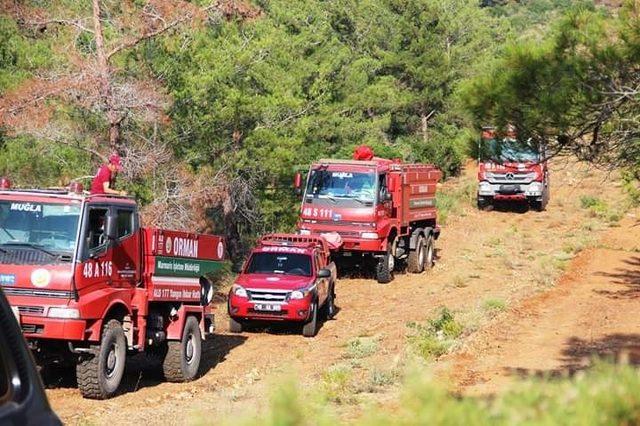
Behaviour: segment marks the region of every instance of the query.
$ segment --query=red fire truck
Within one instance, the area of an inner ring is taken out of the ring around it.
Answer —
[[[331,319],[336,311],[334,303],[337,272],[335,264],[330,260],[330,246],[324,237],[316,235],[305,236],[296,234],[275,234],[264,236],[253,250],[242,272],[237,278],[229,294],[230,331],[241,332],[244,325],[254,322],[286,322],[303,323],[303,334],[306,338],[315,336],[318,330],[320,313],[323,312],[326,318]]]
[[[517,140],[515,130],[509,127],[505,137],[499,140],[495,129],[491,127],[484,127],[480,141],[478,160],[478,183],[477,204],[479,209],[485,209],[493,207],[495,201],[526,202],[532,208],[538,211],[543,211],[546,207],[550,198],[549,177],[549,171],[543,150],[539,147],[527,142]]]
[[[343,240],[342,248],[335,253],[337,260],[341,262],[353,259],[351,263],[367,266],[373,261],[377,282],[386,283],[392,281],[394,270],[405,265],[410,273],[420,273],[432,266],[434,258],[434,242],[440,234],[437,218],[435,198],[437,181],[441,178],[441,173],[435,166],[426,164],[407,164],[400,161],[377,158],[369,147],[361,146],[356,149],[352,160],[322,159],[310,167],[304,192],[298,225],[299,233],[305,235],[337,232]],[[302,177],[297,173],[295,185],[301,191]]]
[[[61,190],[11,190],[7,180],[2,180],[0,194],[0,283],[18,318],[23,332],[40,366],[75,364],[78,386],[83,396],[96,399],[109,398],[117,392],[124,371],[126,354],[146,351],[162,358],[165,377],[171,381],[193,380],[198,374],[203,338],[213,331],[213,317],[208,306],[213,296],[213,288],[206,276],[221,267],[225,251],[224,241],[221,237],[141,227],[136,203],[128,197],[87,195],[80,190],[73,192]]]

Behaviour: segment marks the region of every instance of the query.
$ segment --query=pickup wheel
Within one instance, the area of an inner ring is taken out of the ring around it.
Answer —
[[[394,256],[390,253],[390,247],[386,254],[382,257],[380,259],[376,266],[376,280],[380,283],[385,284],[391,282],[393,279],[393,273],[395,265],[395,261]]]
[[[477,200],[477,206],[479,210],[491,210],[493,207],[491,198],[483,197],[478,195]]]
[[[110,320],[103,328],[101,343],[92,347],[95,351],[95,355],[81,358],[76,365],[76,371],[78,387],[83,397],[94,399],[106,399],[112,397],[117,391],[124,373],[126,352],[126,340],[122,324],[116,320]]]
[[[326,318],[329,320],[333,319],[336,313],[336,312],[334,286],[333,284],[329,290],[329,293],[326,301],[325,304],[325,310]]]
[[[230,317],[229,322],[229,331],[233,333],[241,333],[243,330],[243,324],[240,322]]]
[[[426,250],[426,242],[424,236],[420,235],[417,240],[415,249],[410,251],[408,256],[407,265],[408,272],[413,273],[419,273],[423,272],[425,268]]]
[[[167,354],[163,363],[163,370],[166,380],[172,382],[183,382],[193,380],[198,375],[202,351],[202,338],[198,321],[194,316],[188,316],[185,322],[182,339],[179,341],[169,341],[167,345]]]
[[[310,320],[304,324],[303,329],[303,337],[315,337],[318,331],[318,306],[316,301],[311,306],[312,311]]]

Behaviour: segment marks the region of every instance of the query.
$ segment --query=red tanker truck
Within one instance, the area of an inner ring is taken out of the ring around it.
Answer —
[[[327,320],[333,318],[336,311],[334,303],[337,272],[335,264],[330,259],[330,244],[323,236],[315,235],[306,236],[297,234],[271,234],[263,237],[253,250],[242,272],[237,278],[229,293],[228,306],[230,318],[230,331],[240,333],[245,325],[258,322],[266,323],[286,322],[303,324],[302,330],[304,337],[313,337],[317,334],[321,312]]]
[[[353,263],[374,268],[378,283],[389,283],[393,278],[394,270],[405,265],[410,273],[420,273],[432,267],[434,259],[434,242],[439,236],[435,196],[437,183],[441,177],[441,173],[435,166],[427,164],[408,164],[398,160],[391,160],[374,157],[373,152],[369,147],[361,146],[356,149],[352,160],[323,159],[311,165],[304,190],[297,231],[304,235],[337,232],[343,240],[342,248],[333,254],[339,263]],[[295,186],[302,192],[302,177],[297,173]]]
[[[477,204],[479,209],[492,208],[495,201],[520,202],[526,202],[532,208],[538,211],[543,211],[546,207],[550,198],[549,177],[549,169],[543,151],[538,147],[526,142],[518,141],[514,129],[509,129],[505,137],[498,140],[496,129],[489,127],[484,127],[479,146],[479,156]]]
[[[136,202],[128,197],[87,195],[81,191],[51,190],[11,190],[6,179],[2,180],[0,194],[0,284],[11,305],[38,364],[43,368],[53,365],[75,365],[78,386],[83,396],[103,400],[116,394],[123,375],[126,354],[145,352],[161,357],[165,378],[170,381],[187,381],[197,377],[201,357],[202,339],[212,332],[214,324],[209,305],[213,295],[212,285],[206,276],[221,267],[225,251],[224,241],[221,237],[141,227]]]

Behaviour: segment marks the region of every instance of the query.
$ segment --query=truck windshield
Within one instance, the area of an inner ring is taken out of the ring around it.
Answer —
[[[316,169],[311,171],[306,191],[306,197],[310,198],[329,199],[333,201],[337,199],[352,199],[364,202],[373,202],[375,198],[376,175],[373,171],[369,172],[335,171],[320,169]]]
[[[540,157],[539,150],[535,147],[523,142],[512,139],[505,139],[500,141],[495,139],[484,139],[481,144],[480,158],[484,161],[494,161],[499,163],[506,162],[536,162],[540,161]]]
[[[275,274],[295,275],[308,277],[311,276],[311,259],[310,255],[290,253],[269,253],[262,252],[258,253],[254,253],[247,266],[246,273]]]
[[[19,201],[0,201],[0,249],[5,252],[13,247],[29,247],[44,253],[59,254],[72,254],[75,247],[76,237],[79,222],[80,210],[80,205],[56,204]]]

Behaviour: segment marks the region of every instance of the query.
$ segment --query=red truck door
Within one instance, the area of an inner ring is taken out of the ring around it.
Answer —
[[[117,206],[112,206],[112,214],[116,222],[116,239],[112,242],[113,250],[113,283],[114,287],[127,288],[127,287],[134,288],[140,280],[140,235],[137,214],[134,206]]]
[[[81,271],[78,272],[82,277],[82,283],[81,287],[90,286],[100,283],[104,283],[108,285],[112,285],[112,253],[106,231],[107,219],[110,209],[108,205],[97,204],[93,205],[89,204],[83,222],[82,240]]]

